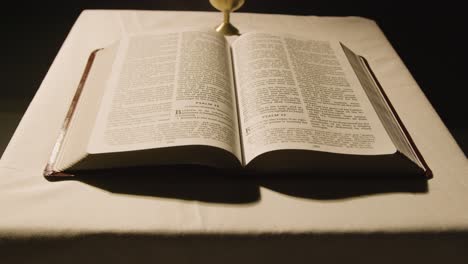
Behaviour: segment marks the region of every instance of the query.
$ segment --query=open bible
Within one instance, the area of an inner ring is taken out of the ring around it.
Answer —
[[[245,34],[235,39],[228,39],[213,31],[194,30],[171,33],[149,33],[126,36],[117,43],[92,53],[44,173],[47,177],[72,175],[87,170],[160,165],[193,164],[224,168],[244,168],[255,171],[289,172],[297,171],[376,174],[421,175],[431,176],[431,173],[364,58],[357,55],[339,41],[318,39],[314,40],[295,36],[255,32]]]

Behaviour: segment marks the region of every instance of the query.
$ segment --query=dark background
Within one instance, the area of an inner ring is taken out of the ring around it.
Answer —
[[[453,1],[440,1],[436,3],[418,3],[411,1],[367,1],[361,0],[349,1],[315,0],[285,0],[281,1],[248,0],[239,12],[275,13],[301,15],[340,16],[361,16],[373,19],[378,23],[409,69],[434,107],[465,153],[468,153],[468,126],[466,93],[468,76],[466,44],[464,39],[466,35],[467,13],[460,3]],[[29,3],[25,1],[8,1],[3,3],[0,18],[1,31],[0,98],[0,154],[2,153],[28,105],[35,93],[73,24],[83,9],[136,9],[214,11],[207,0],[66,0],[61,1],[36,1]]]

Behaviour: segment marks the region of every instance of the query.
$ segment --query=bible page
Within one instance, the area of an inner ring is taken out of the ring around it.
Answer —
[[[239,37],[233,44],[232,49],[239,106],[240,124],[246,164],[260,154],[270,151],[284,149],[296,149],[321,151],[346,154],[374,155],[395,153],[396,149],[380,121],[343,51],[338,41],[301,39],[297,37],[284,35],[280,36],[266,33],[252,32]]]
[[[187,145],[206,145],[224,149],[232,153],[240,160],[241,156],[238,129],[238,122],[234,91],[229,45],[223,36],[211,31],[185,31],[176,33],[131,35],[122,39],[95,125],[88,148],[88,153],[105,153]]]

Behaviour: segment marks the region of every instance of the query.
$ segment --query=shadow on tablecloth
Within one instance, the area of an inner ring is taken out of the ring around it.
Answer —
[[[121,169],[117,171],[91,171],[79,176],[72,177],[68,180],[83,182],[110,192],[129,195],[146,196],[199,201],[214,203],[240,204],[253,203],[261,199],[261,188],[265,188],[294,197],[321,200],[342,200],[365,196],[393,193],[418,193],[423,194],[428,192],[427,180],[422,178],[413,178],[397,177],[390,175],[369,175],[365,176],[357,175],[336,175],[311,173],[267,174],[250,173],[228,170],[215,169],[199,166],[163,166],[158,167],[131,169]]]

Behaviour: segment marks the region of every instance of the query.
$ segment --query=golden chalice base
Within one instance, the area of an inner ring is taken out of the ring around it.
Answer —
[[[230,23],[224,23],[223,21],[223,23],[216,27],[216,31],[225,35],[230,36],[235,35],[239,35],[239,30]]]

